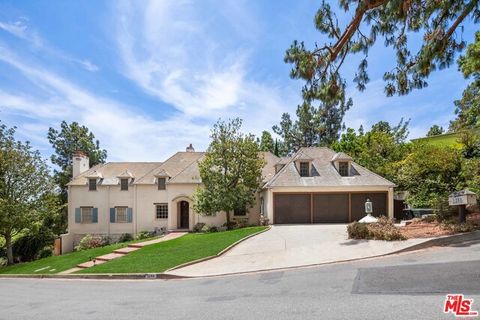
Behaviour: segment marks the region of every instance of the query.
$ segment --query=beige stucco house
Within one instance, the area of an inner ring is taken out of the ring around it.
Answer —
[[[195,151],[191,145],[183,152],[178,152],[163,162],[110,162],[89,168],[89,158],[80,151],[73,156],[73,179],[68,185],[68,234],[62,236],[62,252],[73,251],[73,246],[86,234],[106,235],[114,239],[125,233],[136,234],[142,231],[152,231],[156,229],[173,230],[191,230],[195,224],[201,222],[211,225],[221,226],[226,222],[225,212],[219,213],[215,216],[203,216],[193,210],[192,194],[201,184],[198,167],[204,153]],[[258,202],[251,208],[240,209],[231,213],[233,219],[241,219],[251,224],[259,224],[261,219],[276,224],[289,223],[343,223],[360,219],[364,214],[364,204],[367,198],[373,202],[373,215],[387,215],[393,218],[393,183],[354,163],[350,157],[342,153],[337,153],[329,148],[302,148],[291,157],[279,158],[268,152],[260,153],[266,163],[262,173],[263,185],[256,196]]]

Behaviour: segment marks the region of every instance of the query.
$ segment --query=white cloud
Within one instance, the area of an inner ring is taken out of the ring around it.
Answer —
[[[263,118],[268,118],[272,108],[276,108],[278,114],[292,106],[293,98],[272,84],[252,80],[248,68],[249,49],[239,44],[232,45],[224,38],[219,37],[215,23],[201,15],[201,4],[190,1],[170,1],[130,2],[122,2],[118,9],[120,18],[118,26],[117,38],[125,74],[147,93],[171,104],[188,117],[196,117],[212,119],[229,115],[243,108],[257,114],[262,112]],[[240,9],[240,3],[218,3],[219,9],[227,18],[234,10],[244,13],[235,19],[229,19],[222,28],[231,34],[232,38],[244,39],[244,28],[239,28],[240,24],[253,26],[252,17]],[[262,129],[271,129],[267,125]],[[267,105],[274,102],[275,106]],[[255,32],[249,32],[250,37]]]
[[[30,117],[32,121],[24,121],[18,131],[27,137],[38,137],[38,129],[47,127],[54,123],[58,125],[61,120],[76,121],[88,127],[102,143],[102,147],[109,150],[109,160],[156,161],[164,159],[174,151],[184,149],[189,143],[193,143],[196,147],[204,148],[208,138],[209,126],[190,123],[180,116],[160,121],[147,116],[133,107],[110,99],[95,95],[64,78],[41,68],[28,64],[4,47],[0,47],[0,60],[19,70],[35,84],[42,84],[42,88],[51,94],[51,100],[46,101],[38,96],[23,97],[18,94],[0,91],[0,110],[7,114],[14,114]]]

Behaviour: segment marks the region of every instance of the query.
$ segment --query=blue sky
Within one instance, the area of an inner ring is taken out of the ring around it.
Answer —
[[[307,45],[322,41],[321,35],[314,30],[313,19],[319,2],[306,0],[288,1],[225,0],[221,1],[166,0],[162,1],[40,1],[1,1],[0,6],[0,119],[9,126],[17,126],[18,137],[29,141],[47,157],[52,151],[46,137],[49,126],[58,127],[62,120],[76,121],[89,127],[108,151],[110,161],[160,161],[192,142],[198,151],[206,149],[211,125],[219,118],[240,117],[244,119],[244,130],[257,134],[279,122],[282,112],[294,113],[301,100],[301,82],[289,78],[290,66],[283,62],[284,53],[294,39],[304,40]],[[350,83],[349,92],[355,104],[345,117],[346,126],[357,128],[362,124],[367,127],[382,119],[396,124],[402,117],[411,119],[410,138],[423,136],[432,124],[447,125],[454,116],[453,101],[459,98],[467,83],[455,67],[431,75],[428,88],[403,97],[386,98],[383,92],[382,73],[394,66],[394,54],[379,41],[369,55],[370,85],[360,94]],[[353,57],[344,66],[343,73],[349,81],[353,79],[359,57]],[[463,38],[472,41],[474,29],[470,22],[466,22]]]

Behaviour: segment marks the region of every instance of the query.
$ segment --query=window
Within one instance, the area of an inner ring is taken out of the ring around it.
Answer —
[[[89,191],[96,191],[97,189],[97,180],[95,179],[89,179]]]
[[[93,219],[92,220],[93,213],[92,215],[93,208],[91,207],[81,207],[81,223],[92,223]]]
[[[156,219],[168,219],[168,204],[157,204],[156,207]]]
[[[120,223],[126,223],[127,221],[127,207],[116,207],[116,218],[115,222]]]
[[[300,162],[300,176],[302,177],[306,177],[310,176],[310,172],[309,167],[310,166],[309,162]]]
[[[123,178],[120,180],[121,190],[124,191],[128,191],[128,184],[129,182],[127,178]]]
[[[348,162],[339,162],[339,174],[342,176],[349,176],[348,167]]]
[[[237,208],[239,209],[235,209],[234,212],[234,216],[245,216],[247,211],[246,208]]]
[[[166,188],[166,178],[158,178],[158,190],[165,190]]]

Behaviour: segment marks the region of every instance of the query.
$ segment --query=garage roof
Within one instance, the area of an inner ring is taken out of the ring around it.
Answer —
[[[332,160],[335,158],[336,152],[326,147],[305,147],[299,149],[291,158],[287,164],[265,184],[265,187],[302,187],[306,186],[310,187],[321,186],[382,186],[395,187],[394,183],[374,173],[352,161],[351,163],[353,175],[344,177],[339,174]],[[306,156],[312,159],[312,174],[308,177],[301,177],[295,165],[295,161],[304,156]],[[342,157],[349,157],[342,153]]]

